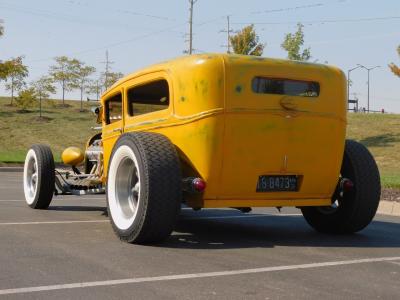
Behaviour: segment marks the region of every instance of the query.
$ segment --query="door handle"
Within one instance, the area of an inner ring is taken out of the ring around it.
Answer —
[[[116,128],[111,131],[116,132],[120,132],[121,134],[122,130],[121,128]]]

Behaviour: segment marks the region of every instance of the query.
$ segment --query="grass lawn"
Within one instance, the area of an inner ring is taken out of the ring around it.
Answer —
[[[32,109],[28,112],[18,112],[18,108],[8,106],[10,99],[7,97],[0,97],[0,140],[2,141],[0,145],[0,162],[23,162],[27,150],[32,144],[39,143],[43,143],[51,145],[56,160],[60,162],[60,155],[64,148],[73,145],[75,145],[83,148],[87,140],[91,135],[97,132],[90,127],[98,126],[95,122],[95,115],[90,111],[90,107],[97,104],[93,102],[84,102],[84,112],[80,112],[80,101],[66,101],[67,107],[59,107],[62,101],[43,101],[42,119],[39,119],[39,114],[36,109]]]
[[[372,152],[380,170],[382,183],[386,187],[391,187],[400,188],[400,114],[367,114],[357,113],[359,114],[350,113],[348,116],[348,123],[347,134],[348,138],[354,139],[364,144]]]
[[[95,115],[90,111],[90,107],[95,106],[94,102],[84,102],[85,113],[79,111],[80,105],[79,101],[66,101],[69,107],[59,107],[62,101],[43,101],[43,119],[39,119],[38,111],[32,108],[30,112],[20,113],[16,107],[7,106],[11,100],[7,97],[0,97],[0,163],[13,163],[23,162],[26,152],[30,145],[37,143],[43,143],[51,145],[56,161],[60,161],[60,154],[67,146],[78,146],[83,149],[88,138],[97,132],[90,127],[98,126],[95,122]],[[388,114],[360,114],[349,113],[348,118],[348,128],[347,132],[348,138],[354,139],[366,145],[373,154],[378,164],[381,174],[382,182],[385,187],[400,188],[400,115]]]

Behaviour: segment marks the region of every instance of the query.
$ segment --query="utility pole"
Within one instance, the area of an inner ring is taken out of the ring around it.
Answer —
[[[358,64],[358,66],[367,70],[367,84],[368,88],[367,101],[367,110],[369,114],[370,108],[370,71],[377,68],[379,68],[382,66],[376,66],[369,68],[366,67],[360,64]]]
[[[227,19],[227,30],[222,30],[219,32],[226,33],[227,33],[227,44],[222,46],[227,48],[227,52],[228,54],[231,53],[231,48],[230,35],[233,31],[230,27],[230,17],[228,14]]]
[[[95,82],[95,87],[96,97],[96,101],[99,101],[99,98],[101,90],[100,90],[101,88],[99,80],[100,81],[98,78]]]
[[[198,1],[196,0],[189,0],[190,5],[190,9],[189,26],[189,47],[188,54],[191,55],[193,51],[193,10],[194,4]]]
[[[106,60],[104,62],[100,62],[105,64],[105,74],[104,72],[105,77],[105,81],[104,85],[106,90],[108,89],[108,76],[110,72],[111,67],[109,66],[115,62],[109,60],[108,50],[106,50]]]

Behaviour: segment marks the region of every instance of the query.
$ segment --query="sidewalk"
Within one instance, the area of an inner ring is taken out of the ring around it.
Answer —
[[[379,205],[377,213],[380,214],[395,216],[400,216],[400,202],[393,201],[381,200]]]

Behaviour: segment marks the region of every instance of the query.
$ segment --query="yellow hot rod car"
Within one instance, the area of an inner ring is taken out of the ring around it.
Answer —
[[[346,78],[341,70],[325,65],[239,55],[207,54],[187,56],[158,64],[127,76],[112,86],[101,98],[101,107],[97,110],[98,122],[102,124],[102,132],[92,137],[88,142],[85,152],[73,147],[66,149],[62,155],[63,162],[71,166],[71,170],[55,169],[51,149],[44,145],[34,145],[27,153],[24,172],[24,190],[27,203],[33,208],[44,209],[48,207],[54,194],[73,194],[106,193],[108,211],[114,231],[123,240],[134,243],[145,243],[163,240],[172,232],[182,203],[194,209],[232,207],[247,212],[252,207],[299,207],[307,222],[319,232],[346,233],[359,231],[369,224],[375,215],[380,200],[380,177],[375,161],[367,149],[359,143],[345,139],[346,127]]]

